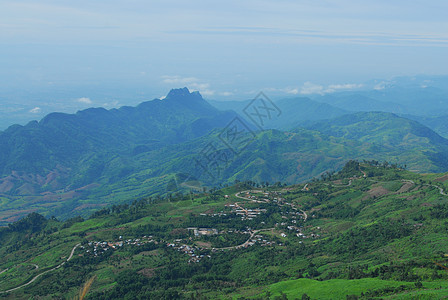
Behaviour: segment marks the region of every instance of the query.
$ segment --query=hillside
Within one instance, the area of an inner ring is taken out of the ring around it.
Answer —
[[[232,183],[236,180],[242,181],[300,183],[333,169],[340,169],[348,159],[385,160],[406,166],[411,170],[422,172],[439,172],[447,169],[447,141],[428,128],[416,122],[387,113],[360,113],[307,123],[306,127],[287,132],[275,130],[255,131],[247,128],[235,139],[228,135],[229,126],[224,129],[218,129],[232,123],[225,123],[234,113],[217,111],[205,102],[199,95],[181,89],[177,98],[171,93],[167,99],[143,103],[144,107],[157,107],[147,111],[147,116],[151,116],[159,106],[165,109],[172,106],[179,111],[179,115],[172,116],[168,112],[148,118],[143,116],[144,111],[140,107],[109,111],[92,109],[73,115],[50,115],[39,123],[10,129],[2,137],[8,141],[1,145],[17,165],[0,179],[0,224],[8,224],[34,211],[47,216],[53,215],[64,219],[76,215],[85,216],[108,204],[118,204],[127,199],[152,195],[166,195],[177,190],[184,180],[194,181],[198,189]],[[162,127],[162,116],[172,119],[171,126]],[[193,124],[201,124],[198,130],[192,130],[197,125],[187,126],[183,123],[194,118]],[[116,122],[115,115],[127,116],[128,121]],[[99,117],[104,114],[104,120],[114,120],[110,124]],[[3,165],[7,171],[10,165],[9,161]],[[184,100],[188,108],[180,107]],[[157,126],[161,129],[157,132],[152,129]],[[71,134],[61,134],[63,129]],[[142,115],[142,121],[135,115]],[[91,114],[95,117],[85,117]]]
[[[133,298],[196,299],[267,298],[300,299],[305,294],[312,299],[389,299],[413,299],[417,296],[440,300],[448,292],[445,250],[448,246],[446,238],[448,209],[446,204],[447,174],[418,175],[389,164],[381,164],[375,161],[360,163],[350,161],[338,174],[328,173],[320,180],[293,186],[274,185],[262,186],[247,181],[205,193],[177,194],[167,199],[147,198],[124,205],[115,205],[97,212],[87,220],[76,218],[63,222],[33,214],[0,230],[0,255],[5,258],[0,262],[0,281],[3,291],[18,288],[1,295],[6,299],[27,299],[32,295],[46,298],[57,297],[73,297],[89,278],[93,278],[93,284],[88,294],[89,299]]]
[[[414,120],[430,128],[443,137],[448,138],[448,115],[438,116],[429,117],[425,117],[410,115],[404,115],[403,117],[413,120]]]
[[[312,130],[316,130],[330,136],[359,141],[368,143],[374,145],[380,145],[385,148],[390,150],[390,155],[399,155],[401,153],[407,162],[408,166],[413,165],[411,169],[422,172],[428,171],[421,168],[423,164],[418,167],[414,164],[425,162],[431,166],[429,171],[442,171],[446,169],[447,165],[448,141],[427,127],[422,125],[418,122],[403,118],[391,113],[375,112],[365,112],[348,115],[329,120],[320,121],[306,125],[305,127]]]

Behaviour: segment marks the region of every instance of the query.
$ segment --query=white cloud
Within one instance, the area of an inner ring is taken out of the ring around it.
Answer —
[[[298,88],[288,88],[284,90],[286,93],[296,95],[300,93],[298,92],[300,92]]]
[[[299,89],[295,87],[279,88],[278,88],[269,87],[261,89],[265,92],[280,93],[285,93],[289,94],[296,95],[300,93]]]
[[[350,90],[357,89],[363,87],[363,84],[355,84],[351,83],[353,84],[332,84],[328,86],[328,90]]]
[[[210,86],[208,83],[199,83],[195,82],[190,84],[189,85],[190,89],[195,90],[200,90],[198,91],[204,90],[208,90]]]
[[[364,84],[356,84],[352,83],[342,84],[331,84],[326,87],[322,85],[314,84],[310,82],[305,82],[303,86],[300,90],[300,94],[306,95],[317,94],[323,95],[325,94],[332,93],[343,90],[351,90],[358,89],[364,86],[362,85]],[[295,91],[295,90],[291,90],[290,93],[296,92]]]
[[[108,108],[116,108],[120,106],[120,105],[119,101],[115,100],[115,101],[103,103],[103,107]]]
[[[374,90],[384,90],[387,84],[385,81],[383,81],[379,83],[374,86]]]
[[[324,93],[324,87],[321,85],[314,84],[310,82],[305,82],[303,86],[300,90],[300,94],[304,95],[319,94],[323,95]]]
[[[78,102],[86,104],[92,104],[92,102],[90,98],[84,97],[80,97],[82,98],[78,98],[77,101]]]
[[[41,112],[41,108],[40,107],[36,107],[28,111],[31,113],[36,114],[37,114]]]
[[[235,94],[231,92],[221,92],[220,95],[223,96],[227,96],[225,97],[232,96]]]
[[[207,89],[205,90],[201,90],[199,91],[202,95],[207,97],[208,96],[213,96],[215,93],[215,91],[211,90],[207,90]]]
[[[163,80],[164,83],[174,85],[174,84],[179,85],[179,84],[184,85],[186,85],[197,82],[200,80],[194,77],[183,77],[179,76],[175,75],[177,76],[162,76]]]

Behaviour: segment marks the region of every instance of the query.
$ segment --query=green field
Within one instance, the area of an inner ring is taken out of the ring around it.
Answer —
[[[300,298],[305,293],[313,299],[345,299],[349,295],[361,296],[361,293],[367,293],[370,291],[381,291],[387,288],[398,288],[402,286],[414,288],[414,283],[397,281],[383,280],[372,278],[367,278],[363,279],[348,280],[338,279],[334,279],[326,281],[320,281],[308,279],[299,279],[280,282],[272,285],[266,289],[272,297],[279,296],[283,293],[290,299]],[[422,282],[423,287],[416,291],[406,291],[390,296],[381,296],[389,299],[415,299],[416,295],[427,297],[434,296],[442,297],[447,295],[448,287],[448,282],[443,281],[439,282]],[[433,288],[441,288],[436,291]],[[421,300],[426,298],[417,298]]]

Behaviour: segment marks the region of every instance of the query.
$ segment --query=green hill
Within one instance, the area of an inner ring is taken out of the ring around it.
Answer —
[[[447,140],[428,128],[415,121],[396,116],[395,114],[379,112],[367,112],[348,115],[325,121],[320,121],[307,125],[306,128],[318,131],[330,136],[359,141],[381,146],[385,149],[389,149],[389,154],[399,156],[401,152],[407,162],[408,166],[412,164],[412,169],[420,172],[431,171],[441,171],[446,170],[448,144]],[[428,167],[424,167],[423,160]],[[408,157],[406,153],[412,153]]]
[[[27,299],[31,296],[45,298],[74,297],[85,282],[93,276],[94,282],[88,294],[89,299],[123,299],[154,298],[161,299],[272,298],[294,299],[308,296],[312,299],[408,299],[442,299],[448,291],[448,274],[444,267],[448,262],[446,251],[448,244],[446,239],[448,210],[446,203],[447,174],[431,174],[421,175],[400,169],[395,165],[373,161],[362,163],[351,161],[337,173],[327,173],[322,180],[315,180],[305,185],[285,186],[281,184],[260,186],[252,182],[241,182],[235,185],[202,193],[175,194],[166,199],[156,197],[137,200],[125,205],[114,205],[96,212],[88,219],[74,218],[63,222],[33,214],[0,230],[0,284],[2,291],[13,289],[29,282],[38,275],[32,283],[1,295],[7,299]]]

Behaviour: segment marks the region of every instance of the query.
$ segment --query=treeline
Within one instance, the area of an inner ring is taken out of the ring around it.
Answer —
[[[352,228],[343,234],[338,234],[333,238],[332,238],[325,251],[333,254],[345,256],[352,256],[368,252],[370,250],[376,249],[383,246],[393,240],[408,236],[413,232],[413,227],[409,224],[402,221],[388,220],[384,220],[368,226]]]
[[[45,217],[37,213],[33,212],[28,215],[20,220],[10,224],[8,226],[9,229],[14,232],[26,232],[33,233],[41,231],[46,225],[47,225],[48,221]]]
[[[375,268],[370,268],[368,264],[362,264],[354,266],[349,266],[342,270],[335,271],[331,271],[321,278],[322,280],[339,279],[349,279],[376,278],[384,280],[391,280],[413,282],[424,280],[434,280],[446,278],[446,275],[443,276],[438,270],[442,269],[432,262],[430,261],[425,261],[409,260],[411,261],[395,262],[390,262]],[[425,275],[425,279],[417,275],[414,270],[417,268],[425,268],[433,271]]]

